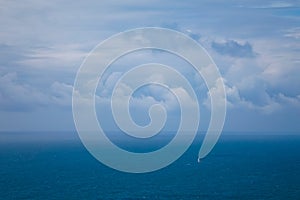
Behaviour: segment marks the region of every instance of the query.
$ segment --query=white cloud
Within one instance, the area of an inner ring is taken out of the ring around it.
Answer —
[[[294,6],[293,5],[293,4],[289,2],[279,1],[275,2],[277,1],[273,2],[270,4],[271,9],[272,8],[286,8]]]
[[[298,9],[299,3],[295,1],[245,1],[241,2],[231,1],[195,1],[191,2],[179,1],[122,1],[91,1],[87,2],[61,1],[42,1],[30,0],[22,4],[16,1],[0,1],[0,22],[1,26],[0,43],[12,48],[4,48],[1,55],[0,78],[0,100],[1,108],[13,110],[32,109],[36,107],[53,105],[67,107],[71,102],[71,84],[74,79],[76,70],[80,65],[86,53],[99,42],[116,33],[127,29],[145,26],[158,26],[169,23],[170,28],[176,29],[189,35],[202,43],[217,63],[226,82],[226,90],[230,109],[241,109],[244,115],[244,110],[273,114],[288,107],[298,108],[300,90],[299,67],[299,37],[298,16],[286,17],[291,13],[285,12],[285,8],[294,8]],[[194,81],[194,77],[187,73],[185,66],[171,57],[158,52],[153,56],[168,64],[177,63],[177,67],[182,69],[194,83],[193,87],[205,96],[203,80]],[[241,55],[239,51],[229,53],[234,57],[219,54],[212,49],[211,45],[213,41],[228,43],[224,47],[236,46],[247,55],[240,59],[237,55]],[[103,86],[99,85],[99,98],[107,103],[109,92],[120,75],[119,74],[129,68],[124,68],[107,79]],[[129,65],[135,62],[139,63],[150,60],[148,55],[141,55],[122,60]],[[149,96],[132,99],[139,105],[155,103],[156,99]],[[165,104],[171,108],[174,102],[171,95],[165,94]],[[154,88],[151,93],[162,96],[162,92]],[[156,80],[172,79],[172,77],[162,76]],[[125,93],[131,90],[125,87],[119,93]],[[251,56],[254,51],[260,55]],[[182,88],[173,86],[179,92]],[[192,104],[187,97],[186,104]],[[237,3],[246,5],[237,7]]]
[[[287,104],[298,109],[300,108],[300,95],[298,95],[294,97],[290,97],[280,93],[275,97],[279,100],[277,101],[279,101],[285,104]]]
[[[53,103],[57,104],[57,105],[69,107],[71,106],[72,98],[71,100],[72,95],[73,87],[74,86],[63,83],[58,82],[54,82],[51,86],[51,95],[50,97]]]
[[[296,28],[292,28],[285,31],[286,33],[285,32],[284,36],[289,37],[296,39],[300,39],[300,27],[294,27]]]
[[[288,0],[289,1],[277,1],[270,0],[266,1],[257,1],[245,2],[247,3],[239,7],[253,8],[256,9],[274,9],[287,8],[294,7],[300,4],[296,2]]]
[[[36,105],[46,105],[48,100],[46,96],[38,90],[27,84],[21,83],[18,79],[18,77],[16,73],[9,73],[0,77],[0,106],[1,110],[10,110],[15,111],[22,110],[20,111],[26,110],[30,110],[34,109]]]
[[[65,70],[69,69],[73,71],[79,67],[82,61],[87,54],[87,52],[83,51],[82,46],[78,45],[70,44],[72,45],[60,45],[52,47],[42,48],[34,48],[30,50],[25,54],[25,58],[19,61],[18,60],[18,64],[32,68],[38,69]]]
[[[0,77],[0,109],[10,111],[31,111],[36,109],[40,107],[54,106],[58,106],[69,107],[71,104],[72,86],[67,84],[58,82],[54,82],[49,89],[43,88],[43,90],[32,85],[23,82],[20,78],[17,73],[9,73]]]
[[[213,49],[220,54],[225,55],[231,56],[232,57],[247,58],[251,58],[256,56],[256,54],[253,50],[252,46],[249,42],[241,43],[237,41],[233,40],[229,40],[221,43],[213,41],[211,46],[212,46]]]

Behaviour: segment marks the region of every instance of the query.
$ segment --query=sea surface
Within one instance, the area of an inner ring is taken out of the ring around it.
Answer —
[[[273,135],[269,133],[261,133],[249,134],[243,133],[230,135],[224,133],[212,152],[198,164],[197,157],[203,136],[199,136],[187,152],[179,159],[168,167],[158,171],[144,174],[133,174],[120,172],[105,166],[92,157],[83,146],[75,133],[71,133],[73,140],[63,136],[61,140],[41,139],[24,140],[26,133],[1,133],[0,142],[0,199],[110,199],[154,199],[243,199],[300,199],[300,135],[281,134]],[[10,138],[19,138],[19,140]]]

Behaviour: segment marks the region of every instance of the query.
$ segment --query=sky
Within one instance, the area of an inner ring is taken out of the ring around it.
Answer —
[[[132,1],[98,1],[94,0],[84,1],[57,0],[49,1],[28,0],[26,1],[0,1],[0,131],[75,131],[72,113],[72,92],[76,74],[84,59],[95,46],[112,35],[130,29],[144,27],[160,27],[172,29],[188,35],[205,48],[218,67],[225,83],[227,99],[227,114],[223,131],[250,132],[300,132],[300,13],[300,1],[243,1],[232,0],[176,1]],[[125,56],[116,61],[107,72],[97,88],[97,110],[100,121],[107,130],[115,130],[114,124],[107,108],[112,89],[120,76],[132,66],[153,61],[174,66],[188,79],[195,90],[201,111],[200,130],[204,130],[209,121],[209,92],[200,76],[197,76],[187,63],[165,52],[145,50]],[[150,86],[141,89],[134,94],[130,106],[132,116],[136,123],[142,125],[149,124],[148,107],[158,102],[165,106],[170,118],[168,129],[176,129],[179,120],[178,103],[170,93],[159,87]],[[108,116],[101,119],[102,113],[108,112]],[[162,78],[168,79],[168,74],[161,74]],[[187,105],[194,105],[187,100]]]

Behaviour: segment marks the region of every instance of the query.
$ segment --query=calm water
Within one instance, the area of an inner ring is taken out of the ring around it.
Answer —
[[[200,143],[196,141],[190,149],[177,161],[168,167],[156,172],[144,174],[130,174],[118,172],[103,165],[93,158],[85,149],[78,140],[64,140],[60,142],[50,141],[21,142],[5,141],[5,137],[1,137],[0,158],[0,199],[300,199],[300,136],[227,136],[223,135],[211,154],[199,164],[196,161]]]

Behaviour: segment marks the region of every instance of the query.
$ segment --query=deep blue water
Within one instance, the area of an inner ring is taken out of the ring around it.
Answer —
[[[0,199],[300,199],[300,136],[262,136],[258,135],[250,136],[240,136],[236,135],[228,136],[224,134],[212,152],[199,165],[196,161],[201,139],[195,142],[187,152],[178,160],[171,165],[161,170],[145,174],[131,174],[119,172],[104,166],[92,157],[78,140],[48,141],[37,141],[26,142],[1,139],[0,154]]]

